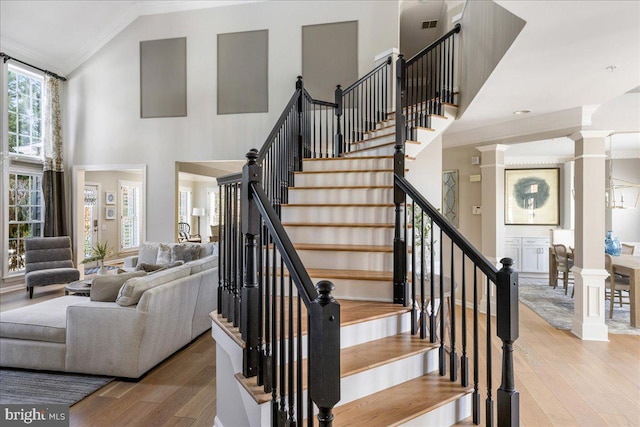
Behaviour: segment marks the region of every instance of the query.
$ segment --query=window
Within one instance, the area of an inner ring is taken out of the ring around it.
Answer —
[[[9,179],[8,228],[8,272],[19,272],[24,270],[24,239],[31,237],[42,237],[43,231],[43,201],[41,183],[41,173],[18,172],[9,170]]]
[[[184,222],[190,224],[191,208],[192,204],[192,194],[191,189],[187,188],[179,188],[178,213],[178,222]]]
[[[215,225],[219,224],[219,187],[209,188],[207,190],[208,203],[209,221],[209,225]]]
[[[120,250],[129,250],[134,249],[140,246],[140,241],[141,201],[141,183],[136,182],[120,181],[120,202],[121,209],[120,222]]]
[[[8,85],[8,149],[10,153],[41,158],[43,154],[42,135],[42,92],[43,78],[13,67],[9,66],[7,79]]]

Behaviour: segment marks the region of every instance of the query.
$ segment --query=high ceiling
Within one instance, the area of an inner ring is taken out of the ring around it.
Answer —
[[[516,135],[524,129],[533,134],[542,129],[564,129],[577,124],[593,111],[593,127],[615,131],[640,131],[640,92],[626,93],[640,86],[640,1],[607,1],[495,0],[500,5],[527,22],[525,27],[460,119],[450,128],[445,137],[445,146],[476,144]],[[1,0],[0,5],[0,51],[63,75],[70,73],[139,16],[200,8],[228,6],[243,1],[134,1],[130,0],[76,1],[59,1]],[[405,17],[401,29],[403,39],[424,38],[426,33],[416,23],[434,19],[442,19],[444,10],[460,4],[459,0],[407,0],[402,3],[404,11],[410,11],[411,19]],[[515,116],[512,112],[524,109],[532,111],[525,116]],[[540,132],[542,140],[559,136]],[[631,145],[640,144],[640,135]]]

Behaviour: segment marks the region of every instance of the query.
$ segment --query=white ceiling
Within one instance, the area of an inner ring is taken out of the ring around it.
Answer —
[[[584,109],[597,111],[593,114],[593,127],[615,131],[640,131],[640,93],[624,93],[640,86],[640,1],[607,1],[495,0],[503,7],[526,21],[526,25],[462,117],[454,123],[445,136],[445,146],[478,144],[499,136],[495,129],[507,134],[515,128],[562,128],[562,121],[575,122]],[[140,15],[233,5],[243,1],[119,1],[59,1],[1,0],[0,5],[0,51],[62,75],[69,74]],[[457,4],[460,0],[448,0],[443,7],[443,0],[422,0],[412,3],[424,5],[415,12],[410,25],[403,24],[403,31],[417,31],[415,38],[424,38],[424,32],[416,25],[423,20],[440,19],[445,8]],[[527,116],[514,116],[513,111],[523,109],[532,110]],[[617,67],[613,73],[607,70],[611,64]],[[636,142],[640,146],[640,136]]]

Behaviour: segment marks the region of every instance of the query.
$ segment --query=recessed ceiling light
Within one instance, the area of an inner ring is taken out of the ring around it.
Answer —
[[[524,109],[522,110],[518,110],[513,112],[513,114],[517,115],[526,114],[530,113],[531,111],[532,110]]]
[[[617,66],[615,65],[611,65],[606,67],[606,70],[610,72],[614,72],[617,68]]]

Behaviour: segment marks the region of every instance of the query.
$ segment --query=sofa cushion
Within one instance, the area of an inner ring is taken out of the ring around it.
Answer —
[[[198,259],[199,258],[203,258],[207,256],[214,255],[218,255],[218,244],[216,243],[211,242],[209,243],[204,243],[200,245],[200,251]]]
[[[64,296],[36,304],[7,311],[2,313],[0,317],[0,337],[27,340],[52,342],[57,343],[65,343],[66,339],[66,318],[67,308],[71,305],[84,303],[88,301],[87,297],[75,296]]]
[[[147,242],[140,247],[137,262],[142,264],[142,262],[150,264],[155,264],[157,259],[159,243]]]
[[[97,276],[92,280],[90,299],[92,301],[115,302],[118,296],[120,288],[121,288],[125,281],[133,277],[140,277],[146,275],[145,271],[137,271],[133,272],[129,272],[121,274]]]
[[[171,248],[168,244],[160,243],[158,247],[158,251],[157,256],[155,263],[156,264],[165,265],[171,263]]]
[[[143,293],[147,290],[161,285],[190,275],[192,269],[187,266],[181,266],[175,268],[164,270],[157,273],[148,275],[144,277],[136,277],[128,279],[122,286],[116,299],[116,303],[122,306],[130,306],[138,303]]]
[[[186,263],[194,260],[200,258],[200,252],[201,250],[200,245],[196,244],[180,243],[172,246],[171,251],[171,262],[182,261]]]
[[[187,264],[191,269],[191,274],[195,274],[205,270],[213,268],[218,266],[218,257],[211,255],[191,262]]]

